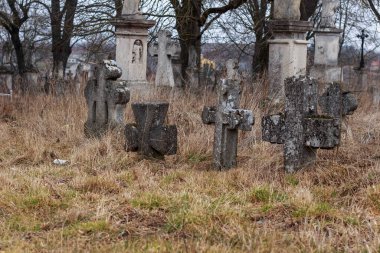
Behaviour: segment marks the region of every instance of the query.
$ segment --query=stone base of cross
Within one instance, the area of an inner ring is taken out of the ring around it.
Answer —
[[[132,105],[132,107],[136,122],[136,124],[127,124],[125,128],[126,146],[126,152],[137,152],[141,155],[148,158],[164,159],[164,155],[174,155],[177,151],[177,129],[175,125],[165,126],[164,124],[169,105],[168,103],[137,103]]]
[[[227,79],[222,80],[218,88],[219,101],[218,106],[210,107],[205,107],[202,113],[202,120],[204,124],[215,124],[214,145],[213,155],[215,167],[219,169],[228,169],[236,166],[237,149],[238,139],[238,130],[249,131],[251,130],[254,123],[254,117],[252,111],[242,109],[238,109],[240,101],[240,83],[241,83],[238,71],[238,64],[236,60],[229,60],[227,63]]]
[[[302,168],[316,159],[316,149],[332,149],[340,144],[340,130],[341,120],[343,116],[353,112],[357,108],[353,104],[356,99],[349,93],[343,96],[336,89],[336,84],[332,84],[320,98],[320,104],[325,115],[319,115],[317,109],[318,103],[317,80],[306,77],[294,77],[285,79],[285,114],[272,115],[263,117],[262,122],[262,136],[263,140],[274,144],[284,144],[284,158],[285,168],[287,172],[293,172]],[[329,107],[332,111],[327,111]]]

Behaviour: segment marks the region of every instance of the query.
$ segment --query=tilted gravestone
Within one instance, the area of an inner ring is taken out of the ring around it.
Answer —
[[[213,157],[215,166],[219,169],[228,169],[236,166],[237,149],[238,139],[238,130],[249,131],[251,130],[254,123],[254,117],[252,111],[240,109],[238,109],[240,102],[240,97],[241,93],[240,88],[241,81],[238,71],[238,65],[236,60],[229,60],[227,63],[227,79],[222,80],[218,88],[218,93],[219,99],[218,106],[209,107],[205,107],[202,113],[202,120],[204,124],[215,124],[214,143]]]
[[[127,124],[125,128],[126,144],[126,151],[130,151],[137,152],[143,156],[151,158],[163,159],[165,155],[174,155],[177,151],[177,129],[175,125],[165,126],[164,124],[168,109],[169,104],[164,102],[140,103],[132,104],[132,107],[136,122],[136,124]]]
[[[97,65],[95,71],[95,78],[88,81],[84,91],[88,109],[88,118],[85,124],[85,135],[88,137],[100,137],[109,128],[121,127],[124,123],[124,115],[126,106],[130,99],[130,92],[125,81],[116,81],[122,74],[121,69],[117,66],[115,61],[104,60],[101,64]]]
[[[158,44],[155,45],[149,48],[149,52],[151,56],[157,56],[158,60],[155,81],[155,86],[171,86],[169,87],[181,86],[181,84],[175,82],[177,81],[174,75],[174,69],[173,58],[178,58],[180,53],[180,47],[171,40],[172,33],[166,30],[163,30],[158,33]]]
[[[340,131],[341,117],[346,114],[342,112],[352,112],[355,106],[352,105],[353,97],[350,95],[345,97],[333,95],[321,100],[323,105],[334,109],[326,115],[319,115],[317,110],[318,104],[317,80],[302,76],[298,78],[294,77],[285,79],[285,114],[272,115],[263,117],[262,122],[262,134],[263,140],[275,144],[284,144],[284,152],[285,168],[287,172],[293,172],[316,160],[316,153],[315,149],[332,149],[340,144]],[[339,118],[336,113],[339,109]]]

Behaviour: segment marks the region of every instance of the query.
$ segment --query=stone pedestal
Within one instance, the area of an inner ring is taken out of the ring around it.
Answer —
[[[342,77],[341,73],[342,71],[340,67],[338,67],[338,59],[340,42],[340,38],[342,30],[335,28],[322,28],[315,31],[315,43],[314,64],[310,71],[310,75],[320,81],[325,82],[337,82],[341,81]]]
[[[274,37],[269,41],[269,65],[268,72],[270,79],[269,97],[273,99],[283,100],[284,96],[284,80],[289,77],[294,76],[306,75],[307,55],[307,47],[308,43],[305,39],[305,33],[311,29],[312,27],[311,23],[306,21],[296,21],[274,20],[270,22],[270,28]]]
[[[122,70],[122,74],[121,79],[128,82],[128,86],[144,85],[148,83],[146,78],[147,62],[147,47],[148,29],[155,25],[155,21],[147,20],[140,14],[133,15],[123,15],[119,18],[114,19],[110,22],[116,27],[116,61]]]

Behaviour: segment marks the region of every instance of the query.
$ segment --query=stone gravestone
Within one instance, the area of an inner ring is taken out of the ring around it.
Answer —
[[[124,123],[124,115],[126,106],[130,99],[130,91],[128,90],[124,81],[116,81],[122,74],[121,69],[117,66],[115,61],[104,60],[102,63],[97,66],[95,71],[96,77],[88,81],[84,91],[88,108],[88,118],[85,124],[85,135],[88,137],[100,137],[107,129],[117,127],[122,127]]]
[[[307,21],[300,21],[300,0],[274,0],[274,7],[273,20],[270,20],[269,27],[272,33],[272,39],[268,40],[269,46],[269,63],[268,67],[269,87],[269,98],[274,100],[275,104],[284,100],[284,81],[286,77],[306,75],[307,57],[307,47],[308,43],[305,38],[306,32],[312,30],[312,24]]]
[[[158,86],[171,86],[169,87],[181,86],[179,82],[177,85],[174,75],[174,68],[172,60],[175,57],[179,55],[180,51],[179,45],[173,43],[171,38],[172,34],[168,30],[163,30],[158,33],[158,45],[155,45],[149,49],[151,56],[158,56],[158,61],[156,73],[155,85]]]
[[[148,20],[139,12],[138,8],[140,1],[138,0],[128,0],[124,2],[121,16],[114,19],[110,22],[116,27],[116,60],[121,68],[122,70],[122,74],[121,79],[127,81],[128,86],[139,86],[148,84],[146,77],[147,65],[147,47],[148,29],[155,25],[155,21]]]
[[[164,124],[169,105],[168,103],[162,102],[163,103],[158,102],[156,103],[140,103],[132,104],[133,112],[136,120],[136,124],[127,124],[125,128],[126,144],[126,151],[136,151],[144,157],[160,159],[164,159],[164,155],[174,155],[177,151],[177,129],[175,125],[165,126]]]
[[[238,71],[238,62],[235,60],[229,60],[227,63],[227,79],[222,80],[218,88],[218,93],[219,99],[218,106],[210,107],[205,107],[202,113],[202,120],[204,124],[215,124],[214,143],[213,155],[215,166],[219,169],[228,169],[236,166],[237,149],[238,139],[238,130],[249,131],[251,130],[254,123],[254,117],[252,111],[241,109],[239,109],[241,91],[240,88],[241,81]]]
[[[315,42],[314,63],[310,71],[310,75],[315,78],[324,83],[335,82],[341,81],[342,77],[342,71],[340,67],[338,67],[338,59],[340,47],[340,41],[342,30],[335,27],[335,14],[338,9],[340,4],[340,0],[322,0],[322,19],[320,28],[315,29]]]
[[[329,93],[329,91],[324,95],[322,95],[321,104],[326,108],[334,108],[325,115],[319,115],[317,111],[318,101],[317,80],[302,76],[289,78],[285,79],[285,114],[272,115],[263,117],[262,122],[262,132],[263,140],[275,144],[284,144],[284,156],[285,168],[287,172],[293,172],[302,168],[308,164],[314,162],[316,158],[316,149],[332,149],[340,144],[340,132],[341,118],[347,112],[353,110],[352,99],[351,95],[346,96],[339,93]],[[342,116],[337,117],[337,112]]]

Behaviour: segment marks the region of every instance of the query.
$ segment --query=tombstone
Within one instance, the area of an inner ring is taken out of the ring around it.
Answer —
[[[216,168],[221,170],[231,168],[237,165],[236,156],[237,158],[238,130],[251,131],[254,121],[254,117],[252,111],[241,109],[237,109],[239,108],[241,92],[240,89],[241,80],[238,71],[238,62],[235,60],[229,60],[227,63],[227,79],[223,79],[218,87],[218,91],[219,101],[217,106],[209,107],[205,107],[202,113],[202,120],[204,124],[215,124],[213,157]]]
[[[268,40],[269,46],[269,64],[268,68],[269,84],[269,97],[275,101],[275,103],[284,100],[284,80],[288,77],[295,76],[306,75],[307,57],[307,47],[308,43],[305,38],[306,32],[312,30],[312,24],[307,21],[300,21],[300,0],[274,0],[274,20],[269,21],[269,27],[272,33],[272,39]]]
[[[314,63],[310,71],[310,75],[323,83],[338,82],[342,80],[342,69],[338,65],[338,59],[340,47],[340,42],[342,30],[335,28],[335,14],[340,4],[338,0],[323,0],[322,5],[322,20],[320,29],[315,29],[315,42]]]
[[[179,45],[172,42],[171,38],[172,34],[168,30],[163,30],[158,33],[158,45],[153,45],[155,46],[149,48],[151,56],[158,56],[158,61],[156,73],[155,85],[158,86],[171,86],[169,87],[181,86],[180,83],[176,84],[174,74],[174,69],[172,60],[174,56],[178,57],[180,50]]]
[[[262,122],[262,134],[263,140],[275,144],[284,144],[284,158],[285,168],[287,172],[294,172],[315,161],[316,157],[316,149],[332,149],[340,144],[340,130],[341,120],[343,116],[353,112],[355,108],[353,94],[338,92],[334,83],[320,99],[323,111],[327,115],[319,115],[317,110],[318,104],[318,85],[316,80],[304,76],[288,78],[285,81],[285,114],[282,113],[263,117]]]
[[[140,0],[129,0],[124,2],[122,14],[121,16],[114,19],[110,22],[116,27],[116,60],[122,70],[122,74],[121,79],[127,81],[128,86],[139,86],[148,84],[146,77],[147,65],[147,46],[148,30],[155,25],[155,21],[147,20],[144,17],[138,10]]]
[[[85,135],[88,137],[99,137],[106,132],[108,128],[122,127],[124,123],[124,115],[126,106],[130,99],[130,92],[127,88],[125,81],[116,81],[121,75],[121,69],[117,66],[115,61],[104,60],[102,63],[97,66],[95,72],[97,77],[89,80],[85,88],[85,96],[88,108],[88,118],[85,124]]]
[[[148,158],[164,159],[164,155],[174,155],[177,151],[177,128],[173,125],[168,126],[164,125],[169,105],[169,103],[161,102],[154,102],[150,103],[140,103],[132,104],[132,109],[136,120],[136,124],[127,124],[125,128],[126,144],[126,152],[137,152],[141,155]]]

